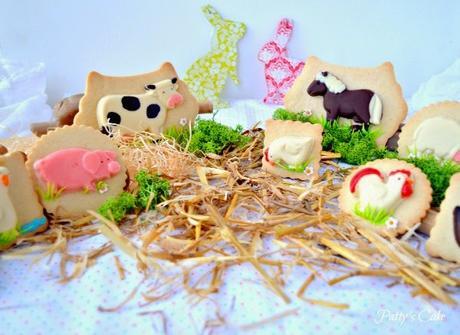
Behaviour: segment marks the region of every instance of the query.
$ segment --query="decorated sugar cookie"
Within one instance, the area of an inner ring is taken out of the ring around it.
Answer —
[[[286,93],[292,86],[295,80],[302,70],[304,65],[303,61],[293,59],[288,57],[287,48],[286,48],[293,30],[293,24],[291,20],[284,18],[278,24],[275,34],[271,40],[264,44],[258,54],[258,60],[264,64],[265,79],[267,88],[267,94],[263,100],[264,103],[273,104],[282,104]]]
[[[237,43],[246,34],[246,25],[243,23],[225,19],[210,5],[202,6],[202,10],[206,18],[215,30],[212,42],[211,50],[203,56],[197,59],[187,70],[184,80],[189,86],[192,91],[199,101],[203,101],[210,100],[216,107],[227,107],[228,103],[222,100],[220,96],[226,84],[227,78],[230,78],[235,84],[239,84],[237,69],[238,54]]]
[[[145,85],[146,94],[136,95],[107,95],[100,99],[97,105],[97,117],[99,128],[107,132],[111,132],[113,127],[121,126],[123,132],[138,132],[147,131],[158,134],[162,132],[168,111],[177,107],[183,102],[183,97],[177,91],[178,87],[177,78],[171,78],[152,84]]]
[[[339,197],[339,207],[343,211],[361,219],[371,227],[382,229],[394,234],[403,234],[422,219],[430,207],[432,196],[432,189],[426,176],[421,170],[406,162],[393,159],[383,159],[370,162],[355,169],[344,181]]]
[[[195,98],[189,91],[186,84],[179,79],[173,65],[165,62],[158,70],[148,73],[124,77],[118,77],[106,76],[96,72],[89,73],[84,96],[80,101],[79,110],[74,119],[74,125],[86,125],[106,132],[113,127],[124,135],[146,130],[157,134],[170,127],[179,127],[193,123],[199,111],[199,105]]]
[[[0,249],[4,249],[13,244],[17,237],[30,235],[47,229],[47,221],[32,182],[25,165],[25,154],[21,152],[14,152],[8,153],[5,147],[0,146]]]
[[[8,247],[14,243],[16,239],[19,234],[17,230],[17,220],[16,211],[12,202],[8,191],[9,185],[9,171],[7,168],[0,166],[0,251]]]
[[[263,169],[271,173],[284,177],[296,178],[302,180],[311,179],[318,176],[320,157],[321,159],[322,126],[318,124],[303,123],[298,121],[266,120],[266,127],[264,144]]]
[[[430,233],[430,237],[426,244],[427,252],[432,256],[444,258],[444,259],[460,263],[460,173],[456,173],[451,179],[449,187],[446,192],[446,196],[441,205],[440,211],[435,220],[435,224]]]
[[[450,159],[460,164],[460,102],[449,101],[430,105],[415,113],[402,128],[399,138],[398,147],[399,154],[403,157],[418,156],[425,154],[433,154],[438,157],[444,159]]]
[[[127,179],[126,168],[117,147],[113,144],[109,138],[93,128],[82,126],[66,126],[50,132],[40,138],[32,149],[27,162],[27,167],[40,197],[40,201],[48,212],[56,218],[74,218],[85,215],[88,210],[97,210],[108,197],[116,196],[121,193],[126,185]]]
[[[345,67],[324,62],[318,58],[311,56],[306,60],[304,69],[291,88],[287,93],[285,99],[285,108],[294,112],[310,112],[319,117],[323,117],[330,121],[338,120],[352,124],[359,127],[364,126],[379,130],[380,135],[377,139],[377,144],[382,147],[386,144],[387,140],[398,130],[399,126],[406,116],[407,112],[407,105],[404,99],[401,88],[396,80],[392,64],[387,62],[375,68],[357,68]]]

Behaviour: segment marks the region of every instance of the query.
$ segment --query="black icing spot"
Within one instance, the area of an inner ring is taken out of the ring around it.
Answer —
[[[161,109],[161,107],[157,104],[150,104],[147,108],[146,112],[147,118],[152,119],[157,117]]]
[[[453,221],[454,229],[454,234],[458,247],[460,247],[460,206],[456,206],[454,209],[454,223]]]
[[[121,122],[121,117],[118,113],[114,112],[109,112],[107,115],[107,120],[109,123],[116,124],[120,124]]]
[[[138,98],[133,96],[124,96],[121,100],[123,108],[124,108],[129,111],[135,111],[139,109],[141,105],[141,104]]]

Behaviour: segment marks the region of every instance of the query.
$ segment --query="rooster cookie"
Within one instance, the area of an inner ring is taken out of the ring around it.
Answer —
[[[116,196],[121,193],[126,185],[127,180],[126,167],[117,148],[108,137],[102,134],[97,130],[89,127],[81,126],[64,126],[48,133],[40,138],[32,149],[27,162],[27,167],[40,197],[41,202],[49,214],[58,219],[70,219],[84,216],[88,210],[97,210],[108,197]]]
[[[199,111],[199,104],[189,91],[186,84],[179,79],[173,65],[165,62],[158,70],[148,73],[126,77],[119,77],[105,76],[97,72],[91,72],[88,76],[84,95],[80,101],[79,110],[74,119],[74,125],[84,125],[99,129],[105,132],[115,130],[119,131],[123,134],[130,134],[141,131],[147,131],[158,134],[171,126],[183,126],[194,121]]]
[[[438,157],[444,159],[450,159],[460,163],[460,102],[449,101],[430,105],[415,113],[403,127],[399,136],[398,150],[401,157],[418,156],[425,154],[433,154]]]
[[[370,162],[355,169],[344,181],[339,197],[339,206],[341,210],[358,218],[367,223],[369,227],[373,227],[395,234],[403,234],[422,219],[430,207],[432,196],[431,186],[426,176],[421,170],[406,162],[392,159],[383,159]]]
[[[264,152],[262,165],[264,170],[282,177],[296,178],[301,180],[310,179],[318,176],[321,154],[322,133],[323,129],[321,125],[317,124],[304,123],[297,121],[270,120],[266,120],[266,127],[264,145]]]
[[[427,242],[426,245],[427,252],[432,256],[444,258],[444,259],[460,263],[460,173],[456,173],[451,179],[449,187],[446,192],[446,196],[441,205],[440,211],[435,220],[435,224],[430,233],[430,237]]]
[[[34,190],[34,188],[25,166],[25,154],[21,152],[15,152],[7,153],[6,148],[0,146],[1,150],[0,157],[0,250],[4,249],[12,245],[19,236],[30,235],[47,229],[47,220],[44,214],[43,209]]]
[[[287,109],[293,112],[303,112],[310,111],[317,117],[323,117],[330,121],[338,120],[360,126],[369,126],[373,129],[378,129],[380,135],[377,139],[377,144],[381,147],[385,146],[388,139],[396,132],[407,113],[407,105],[404,99],[401,88],[396,80],[392,64],[387,62],[375,68],[353,68],[330,64],[322,61],[318,58],[311,56],[306,61],[302,72],[286,95],[284,102]]]

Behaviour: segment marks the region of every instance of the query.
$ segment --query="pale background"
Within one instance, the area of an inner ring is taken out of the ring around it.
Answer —
[[[249,29],[240,44],[240,72],[241,85],[237,87],[229,83],[224,95],[228,98],[262,98],[265,91],[262,64],[256,60],[257,51],[273,33],[277,22],[283,16],[294,20],[294,33],[289,49],[291,57],[302,58],[313,54],[331,62],[355,66],[374,66],[386,60],[393,62],[406,97],[410,97],[422,82],[449,66],[460,54],[460,1],[380,1],[333,1],[329,0],[301,1],[287,0],[279,1],[217,0],[201,1],[173,0],[168,1],[144,0],[123,1],[115,0],[93,0],[67,1],[1,0],[0,5],[0,47],[5,57],[31,62],[45,61],[47,67],[49,104],[68,94],[84,90],[86,74],[91,70],[113,75],[127,75],[153,70],[166,60],[172,61],[181,76],[193,61],[209,50],[212,29],[199,9],[204,4],[210,3],[226,18],[245,22]]]

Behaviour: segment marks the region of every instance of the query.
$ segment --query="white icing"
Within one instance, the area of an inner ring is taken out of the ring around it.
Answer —
[[[312,150],[314,143],[314,138],[310,137],[290,136],[284,136],[274,140],[269,146],[269,161],[274,162],[281,160],[287,164],[292,165],[296,165],[304,163],[308,160]]]
[[[441,117],[434,117],[425,120],[418,126],[413,135],[413,143],[409,146],[409,150],[413,153],[419,154],[428,153],[432,153],[440,158],[448,158],[453,159],[458,152],[460,152],[460,124],[452,119]]]
[[[381,100],[378,96],[375,92],[371,99],[369,105],[370,119],[370,123],[371,123],[375,125],[381,124],[380,123],[382,116],[382,110],[383,108]]]
[[[3,176],[8,176],[9,172],[7,168],[3,167],[0,167],[0,233],[13,229],[17,223],[17,218],[16,213],[8,192],[8,185],[5,185],[3,181]]]
[[[331,93],[337,94],[343,92],[346,88],[345,84],[336,77],[330,73],[327,74],[327,76],[324,76],[322,72],[320,72],[316,75],[315,79],[325,84],[328,89]]]
[[[401,191],[404,184],[409,177],[405,173],[399,172],[388,177],[385,183],[378,175],[372,174],[363,176],[357,183],[355,195],[359,200],[360,209],[363,210],[368,206],[375,208],[382,208],[391,211],[395,210],[399,205],[402,200]]]

